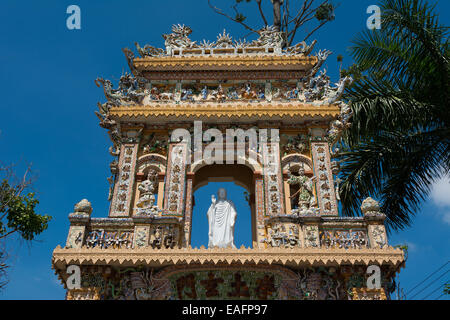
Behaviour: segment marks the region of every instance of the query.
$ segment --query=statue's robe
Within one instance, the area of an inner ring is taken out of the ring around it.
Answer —
[[[209,224],[209,240],[208,247],[219,247],[223,248],[232,246],[231,247],[235,248],[234,241],[234,229],[235,221],[237,214],[236,210],[233,203],[228,200],[220,200],[215,204],[211,204],[211,205],[207,213]]]

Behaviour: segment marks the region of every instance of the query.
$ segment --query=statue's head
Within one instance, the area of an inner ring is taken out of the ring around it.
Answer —
[[[301,176],[305,175],[305,170],[303,166],[300,166],[299,170],[298,171],[299,175]]]
[[[226,189],[222,188],[220,188],[217,193],[219,201],[220,200],[226,200],[227,195],[226,193]]]
[[[154,169],[150,169],[147,174],[146,180],[151,181],[153,181],[155,178],[157,173]]]

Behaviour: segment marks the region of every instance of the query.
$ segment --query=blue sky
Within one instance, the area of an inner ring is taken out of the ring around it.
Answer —
[[[193,28],[192,40],[213,39],[225,28],[236,39],[248,33],[240,27],[211,11],[206,0],[128,1],[109,0],[71,1],[54,0],[32,1],[2,0],[0,4],[0,90],[1,94],[0,139],[0,160],[3,164],[18,163],[17,173],[21,174],[25,163],[31,163],[38,178],[35,187],[40,200],[38,211],[54,216],[49,227],[32,245],[18,241],[8,241],[10,256],[9,285],[0,295],[0,299],[64,299],[64,291],[50,268],[52,251],[56,245],[64,245],[69,225],[67,216],[73,209],[73,205],[83,198],[89,199],[94,207],[93,217],[106,217],[109,205],[107,200],[110,157],[108,151],[110,143],[105,130],[99,127],[94,112],[97,102],[104,101],[103,91],[95,86],[94,80],[99,76],[116,81],[128,69],[121,48],[126,47],[134,48],[134,41],[163,47],[162,33],[169,33],[172,24],[183,23]],[[410,247],[409,259],[400,279],[401,285],[407,291],[450,258],[450,201],[450,182],[438,183],[432,198],[424,204],[412,227],[390,236],[390,244],[408,243]],[[326,48],[334,52],[326,64],[329,73],[336,82],[338,73],[337,54],[344,55],[344,67],[351,63],[347,49],[352,38],[366,26],[366,8],[378,0],[341,0],[335,20],[314,36],[318,41],[315,51]],[[194,220],[200,223],[194,227],[200,229],[211,194],[217,191],[217,185],[212,184],[197,190]],[[80,5],[82,17],[81,22],[82,29],[71,31],[66,28],[66,8],[72,4]],[[243,189],[233,188],[230,198],[237,203],[242,203],[242,226],[250,221],[242,199]],[[438,5],[441,23],[449,25],[450,1],[442,0]],[[249,241],[244,231],[236,230],[237,245]],[[249,23],[260,23],[256,16],[249,16]],[[442,281],[438,281],[429,288],[431,292]],[[217,4],[230,2],[222,0]],[[201,237],[194,241],[202,242]]]

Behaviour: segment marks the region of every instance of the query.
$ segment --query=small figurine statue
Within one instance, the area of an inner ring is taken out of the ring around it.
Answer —
[[[265,99],[265,91],[264,91],[261,89],[258,94],[258,99],[263,100]]]
[[[155,189],[156,171],[154,170],[150,170],[147,175],[147,179],[142,182],[139,186],[138,189],[140,192],[140,196],[137,205],[137,207],[142,208],[150,208],[154,206],[155,201],[155,197],[154,193]]]
[[[207,86],[203,86],[205,87],[201,90],[202,100],[207,100],[208,93],[208,89]]]
[[[315,180],[315,177],[309,179],[305,174],[305,170],[303,166],[301,166],[298,171],[298,176],[292,174],[290,167],[288,170],[288,174],[289,178],[287,182],[291,185],[299,185],[299,190],[293,195],[289,198],[293,198],[298,195],[298,208],[303,211],[307,210],[311,207],[315,205],[315,198],[313,194],[313,184]]]

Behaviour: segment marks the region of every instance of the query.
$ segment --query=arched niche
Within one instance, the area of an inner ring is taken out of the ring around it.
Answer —
[[[242,165],[246,166],[251,169],[253,173],[256,172],[261,172],[262,168],[260,162],[260,155],[255,154],[251,156],[253,157],[237,157],[237,160],[232,164],[227,164],[226,165],[225,160],[223,165],[233,166],[234,165]],[[195,173],[196,172],[205,166],[211,166],[203,159],[200,160],[191,164],[191,169],[190,171]],[[216,164],[211,164],[214,165]]]
[[[245,189],[248,194],[248,203],[250,207],[251,231],[252,236],[251,238],[252,242],[255,242],[257,238],[256,229],[256,216],[255,193],[254,175],[253,166],[240,164],[216,164],[208,165],[204,164],[201,166],[196,166],[195,169],[192,189],[194,193],[201,188],[213,182],[231,182]],[[211,195],[202,195],[202,201],[208,201]],[[192,206],[192,212],[194,211],[195,201],[195,197],[193,197]],[[196,218],[192,216],[194,224]],[[230,196],[229,200],[233,200]],[[239,215],[239,207],[238,210]]]
[[[147,154],[145,155],[140,157],[137,161],[137,172],[140,173],[144,173],[152,168],[153,169],[160,173],[165,173],[166,169],[166,165],[167,159],[166,157],[159,154]]]
[[[283,172],[283,178],[284,190],[286,209],[286,214],[291,214],[293,209],[296,205],[295,197],[297,192],[299,188],[297,185],[291,185],[287,182],[289,177],[287,173],[290,171],[294,174],[302,167],[303,167],[307,176],[311,177],[313,174],[313,165],[312,160],[308,157],[304,155],[296,153],[297,154],[291,154],[284,156],[281,160],[281,164]]]
[[[283,171],[287,171],[289,167],[294,169],[295,170],[299,169],[297,168],[303,165],[303,166],[306,172],[312,172],[313,165],[312,160],[308,157],[304,155],[300,154],[296,153],[298,154],[291,154],[287,155],[282,158],[281,163]]]
[[[159,154],[147,154],[138,158],[137,163],[137,177],[136,182],[134,188],[134,193],[135,195],[133,203],[135,208],[137,203],[140,196],[140,192],[138,188],[140,183],[147,178],[148,173],[153,170],[157,173],[155,193],[157,201],[157,206],[162,209],[164,186],[164,179],[166,171],[166,164],[167,160],[166,157]]]

